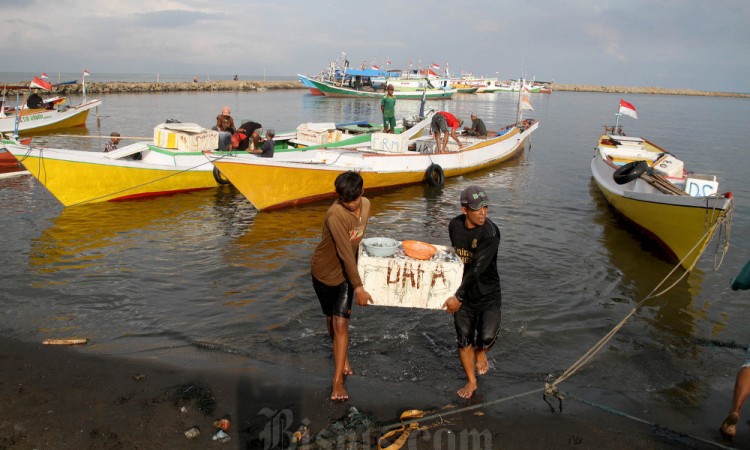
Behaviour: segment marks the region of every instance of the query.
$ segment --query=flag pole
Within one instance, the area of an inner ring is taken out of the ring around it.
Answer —
[[[85,72],[85,68],[83,73],[82,80],[82,92],[83,98],[82,103],[86,103],[87,99],[86,94],[86,88],[85,79],[86,77]]]
[[[621,115],[623,115],[619,112],[617,112],[616,115],[616,123],[615,127],[613,131],[613,134],[617,134],[617,130],[619,129],[619,121]]]

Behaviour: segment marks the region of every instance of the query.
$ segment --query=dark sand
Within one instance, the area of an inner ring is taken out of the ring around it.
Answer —
[[[215,370],[188,369],[149,361],[93,356],[74,348],[25,343],[1,339],[0,352],[0,449],[125,449],[286,448],[288,436],[305,420],[313,437],[325,429],[332,431],[331,422],[346,416],[352,405],[382,425],[396,424],[402,411],[410,409],[439,410],[448,405],[434,404],[434,395],[405,383],[381,383],[351,375],[347,381],[350,403],[334,403],[328,400],[329,378],[306,375],[292,368],[263,363],[229,371],[218,365]],[[566,400],[563,414],[551,414],[546,404],[535,394],[486,408],[449,414],[472,404],[455,398],[442,423],[435,420],[420,423],[432,427],[415,433],[403,448],[599,449],[714,448],[708,444],[670,435],[643,424],[573,400]],[[322,439],[297,448],[376,448],[373,437],[360,431],[355,437],[359,443],[347,446]],[[225,414],[231,414],[230,442],[213,441],[213,421]],[[189,441],[183,433],[194,425],[200,427],[201,435]],[[706,430],[686,430],[702,436]],[[479,397],[474,404],[490,400]]]

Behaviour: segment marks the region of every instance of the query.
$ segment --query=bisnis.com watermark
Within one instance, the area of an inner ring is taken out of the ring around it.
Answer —
[[[314,434],[307,431],[310,421],[306,418],[295,422],[293,412],[288,409],[274,410],[265,407],[258,414],[269,418],[258,437],[263,450],[290,449],[300,448],[305,449],[378,449],[377,440],[381,438],[380,445],[385,449],[400,437],[402,432],[396,432],[387,439],[382,439],[382,435],[375,435],[379,430],[348,429],[344,426],[331,426]],[[438,426],[432,426],[419,429],[411,429],[406,440],[400,448],[404,450],[473,450],[492,449],[493,434],[488,430],[465,429],[457,431]],[[356,443],[356,447],[351,446]]]

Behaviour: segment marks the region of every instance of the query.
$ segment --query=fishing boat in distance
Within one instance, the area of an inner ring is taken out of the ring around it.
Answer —
[[[428,99],[442,99],[451,98],[457,91],[448,85],[443,86],[431,84],[433,82],[425,79],[412,84],[413,80],[397,79],[389,79],[389,84],[393,84],[395,89],[394,96],[399,99],[410,99],[419,100],[425,97]],[[338,83],[333,81],[321,80],[317,80],[298,74],[298,76],[305,87],[311,85],[325,96],[330,97],[381,98],[384,96],[384,91],[374,90],[365,86],[350,87],[344,83]]]
[[[714,175],[695,174],[685,169],[683,161],[648,140],[638,137],[625,136],[620,127],[619,119],[622,114],[637,118],[634,106],[621,99],[616,125],[612,127],[605,127],[605,131],[599,138],[591,164],[592,173],[596,184],[606,199],[613,208],[655,240],[689,272],[693,268],[719,226],[730,219],[734,201],[731,192],[720,193],[718,181]]]
[[[21,85],[2,85],[2,107],[0,107],[0,133],[13,133],[17,135],[27,135],[38,132],[74,127],[85,126],[90,110],[99,107],[102,102],[98,99],[86,99],[85,94],[81,103],[77,105],[71,105],[66,97],[54,97],[43,100],[41,107],[31,107],[26,105],[26,96],[21,97],[20,92],[26,93],[31,89],[38,89],[49,91],[53,85],[35,76],[29,86]],[[7,91],[16,91],[18,95],[15,106],[9,105],[6,96]]]
[[[434,138],[428,134],[432,113],[428,113],[425,118],[411,128],[400,134],[372,133],[368,142],[351,148],[323,149],[301,152],[289,152],[276,155],[272,158],[259,158],[254,155],[232,156],[208,153],[212,162],[252,204],[257,210],[270,210],[312,202],[334,196],[334,180],[339,174],[351,170],[359,172],[363,178],[367,191],[427,182],[432,185],[442,185],[446,177],[454,177],[497,165],[522,153],[531,134],[538,128],[539,122],[533,119],[521,119],[497,133],[491,133],[486,137],[460,136],[463,147],[453,142],[449,143],[447,152],[436,154]]]

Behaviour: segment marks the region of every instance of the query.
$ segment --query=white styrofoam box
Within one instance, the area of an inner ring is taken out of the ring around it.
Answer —
[[[183,151],[193,151],[216,150],[218,147],[218,142],[219,132],[205,129],[196,124],[188,123],[178,123],[176,124],[160,124],[154,128],[154,145],[161,147]]]
[[[683,173],[684,163],[672,155],[667,155],[666,157],[662,158],[655,163],[652,168],[653,172],[663,176],[677,178],[683,178]]]
[[[408,150],[409,140],[408,136],[402,134],[380,133],[372,133],[371,140],[372,149],[375,150],[396,153],[406,152]]]
[[[432,259],[424,261],[406,257],[401,250],[391,257],[370,257],[360,244],[358,270],[365,289],[373,297],[374,305],[434,309],[441,309],[445,301],[456,292],[462,281],[464,265],[452,249],[444,246],[435,245],[439,250]]]
[[[688,177],[685,181],[685,192],[694,197],[703,197],[718,193],[718,182],[714,180],[710,180]]]

